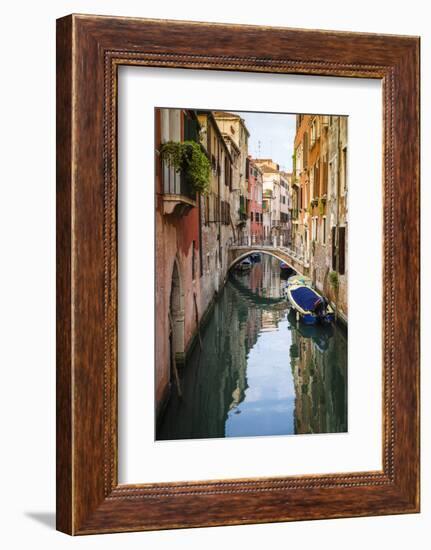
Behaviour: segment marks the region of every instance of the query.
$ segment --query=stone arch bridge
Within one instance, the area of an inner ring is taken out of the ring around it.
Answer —
[[[304,261],[304,259],[297,256],[288,248],[279,246],[263,245],[238,245],[232,244],[229,250],[229,264],[228,271],[238,263],[251,254],[255,253],[266,254],[274,257],[290,266],[294,270],[301,275],[308,276],[310,271],[308,262]]]

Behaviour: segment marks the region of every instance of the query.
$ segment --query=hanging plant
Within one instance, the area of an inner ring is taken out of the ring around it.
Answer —
[[[329,274],[329,279],[330,283],[334,290],[337,290],[339,286],[339,280],[338,273],[334,271],[331,271]]]
[[[238,211],[239,217],[245,219],[249,218],[248,217],[247,211],[245,207],[246,206],[241,206]]]
[[[190,141],[179,142],[169,141],[162,145],[160,151],[162,159],[167,161],[178,172],[184,172],[187,181],[197,193],[208,194],[210,185],[211,164],[198,142]]]
[[[326,198],[321,198],[319,201],[319,214],[322,215],[325,213]]]

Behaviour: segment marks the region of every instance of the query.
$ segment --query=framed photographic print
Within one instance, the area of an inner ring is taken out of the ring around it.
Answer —
[[[413,37],[92,16],[71,15],[57,21],[57,528],[69,534],[81,534],[419,512],[419,38]]]

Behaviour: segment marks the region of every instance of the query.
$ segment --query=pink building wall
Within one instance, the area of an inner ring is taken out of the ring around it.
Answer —
[[[155,312],[155,376],[156,384],[155,395],[157,414],[166,402],[173,379],[171,370],[173,353],[178,365],[184,360],[197,332],[199,322],[207,311],[217,293],[222,287],[228,266],[228,248],[233,236],[231,220],[221,220],[221,203],[230,203],[232,189],[223,169],[226,161],[230,173],[231,159],[228,148],[212,115],[208,112],[199,112],[200,123],[212,125],[212,146],[210,150],[218,169],[212,169],[209,196],[196,195],[196,201],[189,204],[177,194],[173,196],[175,207],[166,211],[164,201],[169,199],[164,193],[163,170],[161,157],[156,154],[156,201],[155,224],[156,243]],[[156,109],[156,151],[161,149],[162,120],[161,110]],[[181,110],[181,129],[174,139],[184,141],[184,122],[186,116],[192,116],[191,112]],[[206,209],[207,201],[211,207]]]
[[[179,271],[184,313],[184,340],[185,344],[189,342],[196,330],[196,318],[194,308],[194,293],[196,293],[198,305],[201,301],[200,294],[199,261],[199,207],[192,208],[185,214],[181,212],[175,212],[167,216],[164,214],[163,195],[163,184],[161,174],[161,160],[156,159],[156,209],[155,218],[156,242],[155,313],[155,321],[156,393],[155,398],[158,405],[162,404],[166,398],[169,387],[170,377],[170,345],[169,336],[170,332],[169,319],[170,304],[172,287],[172,278],[175,262]],[[160,111],[156,110],[156,149],[160,148]],[[192,277],[193,266],[193,258],[195,262],[195,281]],[[182,140],[183,138],[183,123],[182,125]],[[193,255],[193,246],[196,252]]]
[[[262,175],[260,170],[249,156],[248,184],[249,202],[250,231],[252,242],[261,242],[263,235],[263,226],[262,203]]]

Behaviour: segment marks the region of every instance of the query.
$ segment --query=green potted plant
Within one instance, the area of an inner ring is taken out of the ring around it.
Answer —
[[[196,192],[203,194],[208,194],[210,186],[211,163],[199,144],[193,141],[176,142],[172,141],[168,141],[161,146],[160,152],[162,159],[167,161],[178,172],[184,173],[187,181]]]

